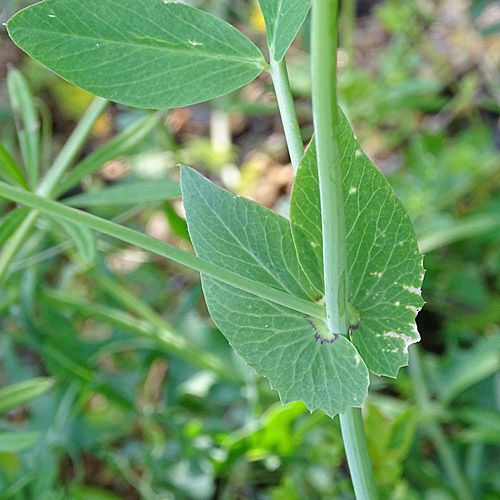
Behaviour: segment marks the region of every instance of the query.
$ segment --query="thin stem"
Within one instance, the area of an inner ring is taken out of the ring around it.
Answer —
[[[304,148],[300,129],[297,118],[287,70],[286,63],[284,58],[280,61],[275,61],[271,56],[271,73],[284,130],[287,144],[293,169],[295,175],[297,172],[304,153]]]
[[[128,243],[157,254],[243,290],[278,304],[319,319],[325,319],[325,311],[321,305],[301,299],[219,267],[199,258],[195,255],[168,244],[162,242],[152,237],[82,211],[76,210],[16,187],[12,187],[0,181],[0,195],[11,200],[18,202],[44,213],[80,224]]]
[[[345,413],[340,415],[341,430],[349,466],[351,473],[356,498],[366,500],[377,498],[377,493],[370,461],[364,429],[362,413],[360,408],[351,408]],[[357,474],[353,471],[359,471]]]
[[[416,403],[420,413],[428,416],[423,423],[425,430],[429,435],[433,442],[440,461],[449,481],[458,497],[462,500],[471,500],[474,498],[469,485],[464,476],[455,455],[448,442],[439,424],[429,415],[433,415],[430,410],[432,405],[431,400],[423,373],[420,359],[418,346],[412,346],[410,349],[410,360],[409,367],[415,393]]]
[[[338,142],[337,93],[337,34],[338,0],[314,0],[312,20],[312,59],[313,115],[316,138],[322,217],[324,268],[325,284],[325,297],[328,327],[332,333],[348,334],[349,321],[347,302],[347,275],[345,225],[341,167]],[[339,417],[350,471],[357,500],[377,500],[377,495],[364,432],[361,409],[352,408]]]

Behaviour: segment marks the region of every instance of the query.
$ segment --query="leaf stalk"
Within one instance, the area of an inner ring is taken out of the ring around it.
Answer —
[[[150,236],[82,211],[76,210],[22,189],[0,182],[0,196],[28,206],[46,214],[62,218],[74,223],[83,225],[102,233],[169,259],[190,268],[265,299],[309,316],[324,320],[325,316],[324,308],[320,305],[294,296],[219,267],[204,260],[191,253],[160,241]]]

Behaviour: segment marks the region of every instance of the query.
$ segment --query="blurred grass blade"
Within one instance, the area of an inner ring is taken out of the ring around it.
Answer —
[[[496,333],[485,339],[481,339],[470,349],[465,352],[459,363],[456,363],[446,380],[441,382],[439,389],[441,399],[447,404],[467,389],[476,384],[500,370],[500,333]]]
[[[457,221],[447,222],[446,226],[441,228],[437,228],[432,231],[425,231],[418,239],[420,252],[427,253],[447,245],[466,239],[468,239],[498,228],[500,225],[500,218],[495,214],[482,214],[477,216],[471,216]]]
[[[10,182],[21,186],[26,189],[29,189],[28,184],[21,170],[0,142],[0,177],[2,177],[6,180]]]
[[[31,210],[27,207],[20,207],[10,212],[4,217],[0,221],[0,248],[2,248],[5,243],[12,235],[18,228],[19,226],[26,217]]]
[[[7,80],[9,95],[15,119],[18,135],[19,143],[25,167],[31,187],[36,188],[38,184],[40,163],[40,124],[37,111],[33,97],[26,81],[20,71],[13,69],[8,74]]]
[[[49,389],[54,385],[54,380],[46,377],[40,377],[27,380],[11,385],[0,390],[0,413],[4,412],[21,405],[25,404]]]
[[[111,206],[124,205],[133,205],[170,200],[181,196],[179,183],[165,179],[166,180],[145,181],[125,183],[107,188],[97,192],[78,195],[64,200],[65,204],[70,206],[79,207]]]
[[[15,433],[0,433],[0,453],[19,453],[28,449],[32,447],[36,443],[40,436],[40,432],[17,432]]]
[[[78,184],[85,177],[91,175],[107,162],[125,154],[142,142],[154,129],[161,121],[165,113],[155,113],[137,121],[119,134],[106,144],[96,151],[92,153],[74,167],[59,185],[56,187],[55,192],[56,197],[61,195]]]
[[[89,265],[93,264],[96,260],[97,256],[97,241],[93,232],[87,227],[75,224],[61,218],[57,218],[56,221],[63,228],[66,233],[73,241],[84,264]]]

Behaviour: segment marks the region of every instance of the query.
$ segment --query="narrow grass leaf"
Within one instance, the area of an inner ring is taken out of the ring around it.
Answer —
[[[0,433],[0,453],[19,453],[28,449],[35,445],[38,440],[40,436],[40,432],[20,432],[12,433]]]
[[[18,207],[7,214],[7,215],[0,219],[0,249],[17,229],[26,217],[31,210],[27,207]]]
[[[181,3],[156,0],[45,0],[21,11],[8,22],[8,31],[14,42],[31,56],[67,80],[94,94],[131,106],[160,109],[184,106],[208,100],[235,90],[256,78],[264,68],[263,56],[252,42],[228,23],[214,16]]]
[[[345,203],[346,234],[348,274],[348,295],[351,308],[351,324],[352,340],[370,370],[375,374],[395,377],[400,367],[408,364],[408,346],[420,339],[414,318],[422,306],[421,288],[424,272],[415,234],[409,217],[387,181],[361,149],[345,116],[339,110],[339,143],[343,174],[343,191]],[[316,287],[324,289],[322,274],[323,260],[320,199],[315,145],[313,141],[309,147],[299,170],[292,194],[291,211],[292,229],[303,269],[315,282]]]
[[[39,377],[14,384],[6,387],[0,390],[0,414],[16,407],[27,403],[52,387],[54,383],[53,379],[43,377]]]
[[[259,373],[268,378],[273,388],[277,390],[283,403],[302,400],[311,411],[318,408],[332,416],[353,406],[361,406],[366,395],[368,386],[368,371],[352,343],[344,337],[330,336],[325,324],[295,311],[268,301],[202,274],[202,285],[210,313],[219,328],[242,358]],[[289,221],[275,213],[249,200],[234,195],[216,186],[188,167],[182,167],[181,185],[190,235],[198,256],[219,266],[301,298],[314,301],[318,292],[299,266]]]
[[[56,188],[55,193],[56,197],[61,195],[78,184],[85,177],[91,175],[106,163],[128,153],[145,139],[154,129],[160,123],[163,113],[156,113],[139,120],[128,127],[104,145],[86,157],[74,167]]]
[[[26,81],[20,71],[14,69],[9,71],[7,81],[10,100],[16,124],[19,143],[25,167],[31,187],[35,188],[38,184],[40,163],[40,124],[37,111],[32,94]]]
[[[171,180],[164,179],[164,180],[147,181],[129,182],[103,189],[97,192],[87,193],[75,196],[64,200],[65,205],[79,207],[86,207],[128,205],[134,205],[157,202],[174,199],[180,197],[181,193],[179,183]]]
[[[289,47],[303,23],[311,6],[312,0],[259,0],[260,5],[265,18],[269,49],[271,55],[276,61],[280,61],[284,56]]]
[[[9,182],[20,186],[28,190],[28,184],[23,174],[21,169],[14,161],[11,156],[0,142],[0,177]]]
[[[89,265],[95,262],[97,257],[97,240],[92,230],[84,226],[73,223],[61,218],[57,218],[56,221],[64,230],[67,235],[72,239],[84,264]]]

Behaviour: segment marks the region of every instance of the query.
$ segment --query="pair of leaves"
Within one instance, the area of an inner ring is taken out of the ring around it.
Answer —
[[[408,345],[419,340],[414,320],[421,305],[420,288],[423,277],[422,261],[410,220],[386,180],[361,150],[345,117],[341,115],[339,124],[347,232],[348,284],[350,306],[358,314],[352,314],[352,338],[331,334],[323,322],[240,290],[202,274],[203,289],[211,316],[233,347],[256,371],[269,379],[272,387],[278,391],[283,403],[302,399],[311,411],[318,408],[331,416],[363,403],[368,387],[368,370],[379,375],[395,376],[408,359]],[[236,196],[216,186],[191,169],[183,166],[181,185],[189,230],[197,255],[219,266],[307,300],[319,301],[323,293],[323,278],[321,216],[315,148],[312,143],[303,159],[292,194],[290,221],[251,201]]]
[[[8,22],[8,31],[14,42],[27,53],[67,80],[96,95],[132,106],[161,109],[184,106],[208,100],[235,90],[255,79],[266,66],[262,53],[249,39],[228,23],[214,16],[181,3],[158,0],[45,0],[18,13]],[[311,0],[259,0],[266,19],[271,56],[280,61],[300,27],[310,7]]]

